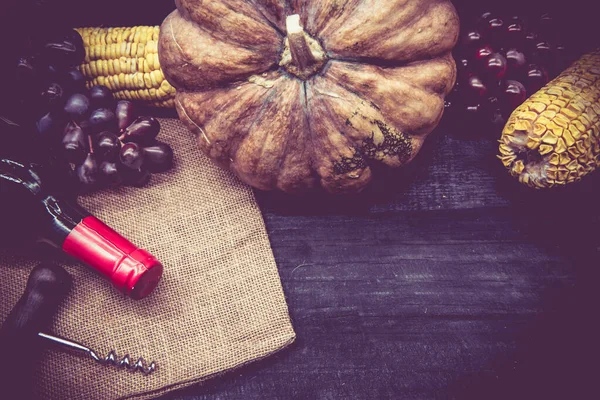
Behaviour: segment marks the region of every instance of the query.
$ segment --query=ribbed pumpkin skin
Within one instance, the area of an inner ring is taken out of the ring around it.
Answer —
[[[246,183],[264,190],[278,189],[287,192],[299,192],[320,187],[332,193],[348,193],[361,191],[371,179],[371,163],[378,162],[397,168],[411,161],[419,151],[425,138],[438,124],[444,110],[444,98],[454,86],[456,70],[451,51],[458,37],[459,23],[454,7],[446,0],[176,0],[177,10],[167,17],[161,27],[159,41],[159,59],[166,79],[177,89],[175,103],[180,118],[197,135],[202,150],[219,164],[232,170]],[[301,17],[299,27],[291,21],[296,13]]]

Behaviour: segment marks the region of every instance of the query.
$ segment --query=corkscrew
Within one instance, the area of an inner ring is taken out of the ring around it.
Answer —
[[[105,358],[99,356],[97,352],[82,344],[66,339],[41,332],[37,334],[38,336],[49,341],[80,353],[85,354],[97,362],[104,365],[112,365],[117,367],[126,369],[133,372],[139,371],[146,375],[150,374],[156,370],[157,366],[154,361],[147,365],[146,361],[140,356],[135,363],[132,363],[132,359],[128,353],[120,360],[115,351],[116,350],[111,350]]]
[[[146,375],[155,371],[157,367],[155,362],[148,363],[141,357],[135,361],[128,355],[120,359],[114,350],[110,351],[105,357],[101,357],[97,352],[82,344],[71,340],[51,335],[43,332],[50,324],[54,313],[58,310],[60,304],[66,297],[72,284],[72,279],[64,268],[50,264],[40,264],[33,269],[30,275],[24,292],[2,325],[0,332],[0,355],[11,363],[0,363],[0,392],[12,394],[9,398],[32,398],[28,395],[23,395],[23,391],[28,389],[19,384],[24,376],[31,376],[40,354],[44,341],[49,341],[80,354],[84,354],[99,363],[126,369],[132,372],[138,371]]]

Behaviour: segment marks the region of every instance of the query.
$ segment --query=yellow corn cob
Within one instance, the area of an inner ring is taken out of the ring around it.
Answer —
[[[159,107],[174,107],[174,99],[175,89],[166,80],[160,67],[158,55],[159,26],[138,26],[126,28],[81,28],[77,29],[83,39],[86,52],[84,64],[80,66],[80,70],[86,78],[88,86],[99,85],[107,86],[117,99],[141,101],[148,105]]]
[[[499,157],[513,176],[518,178],[520,182],[535,188],[548,188],[577,181],[597,168],[600,162],[600,48],[584,56],[515,110],[509,119],[503,131],[499,148],[500,153]]]

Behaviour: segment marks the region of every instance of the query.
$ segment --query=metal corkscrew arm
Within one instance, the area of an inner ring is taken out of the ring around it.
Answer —
[[[87,355],[97,362],[105,365],[109,364],[117,367],[124,368],[133,372],[139,371],[146,375],[150,374],[156,370],[157,366],[154,361],[147,365],[146,361],[140,356],[135,363],[132,363],[132,359],[128,354],[120,360],[115,351],[116,350],[111,350],[106,357],[102,358],[93,350],[79,343],[66,339],[40,332],[37,336],[57,344]]]

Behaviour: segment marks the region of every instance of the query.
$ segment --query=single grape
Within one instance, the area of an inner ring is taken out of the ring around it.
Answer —
[[[64,107],[64,111],[70,118],[74,120],[79,121],[83,120],[88,114],[90,109],[90,99],[86,95],[79,93],[75,93],[68,98]]]
[[[99,176],[99,166],[94,153],[88,153],[84,160],[82,164],[78,165],[75,169],[76,176],[85,189],[90,189],[95,188],[98,182]]]
[[[94,85],[90,90],[90,95],[92,107],[97,108],[106,108],[111,107],[114,100],[113,96],[110,90],[106,86],[98,85]]]
[[[42,46],[41,53],[44,59],[53,64],[60,63],[61,67],[72,67],[80,65],[84,61],[85,55],[85,51],[83,41],[80,35],[75,31],[71,29],[70,30],[64,31],[51,35]]]
[[[476,25],[481,32],[486,32],[489,25],[490,20],[495,18],[495,17],[494,13],[490,11],[486,11],[481,14],[477,20]]]
[[[31,92],[36,85],[38,76],[38,70],[35,65],[34,57],[22,57],[17,61],[16,70],[16,82],[19,87],[23,90],[27,92]]]
[[[62,147],[67,161],[74,164],[78,164],[84,161],[89,150],[88,136],[80,126],[71,120],[64,130],[64,135],[62,141]]]
[[[533,52],[532,57],[532,61],[539,64],[544,65],[551,65],[553,61],[553,57],[554,55],[552,46],[548,42],[544,41],[538,41],[535,46],[535,50]]]
[[[485,71],[486,77],[490,79],[499,80],[503,78],[507,70],[507,62],[506,58],[499,53],[494,53],[488,57],[485,63]]]
[[[33,57],[22,57],[17,60],[16,69],[17,67],[17,77],[23,77],[23,82],[32,79],[35,74],[36,76],[36,67],[34,66],[35,62]]]
[[[523,78],[527,64],[527,60],[525,54],[514,48],[510,49],[506,52],[506,58],[508,66],[507,75],[512,78]]]
[[[461,49],[464,56],[471,57],[475,50],[483,46],[484,44],[482,38],[482,36],[478,30],[472,30],[465,33],[462,38],[461,43]]]
[[[487,32],[485,34],[488,42],[495,46],[501,47],[503,45],[502,40],[506,29],[504,21],[500,17],[496,17],[488,20]]]
[[[136,170],[141,168],[144,162],[144,153],[141,145],[137,143],[131,142],[123,145],[120,151],[120,160],[122,164],[126,167],[130,169]]]
[[[77,48],[82,48],[80,49],[85,50],[84,42],[82,36],[74,29],[69,29],[67,28],[65,32],[65,38],[73,43]]]
[[[55,111],[63,108],[65,101],[65,92],[60,84],[54,82],[47,85],[43,89],[40,94],[41,108],[47,110]]]
[[[525,101],[527,97],[527,92],[525,86],[521,82],[513,80],[507,80],[503,86],[503,99],[504,107],[506,111],[511,112],[515,109]]]
[[[160,131],[160,123],[156,118],[144,116],[145,117],[138,117],[130,126],[126,128],[120,139],[125,142],[134,142],[142,144],[151,144],[159,133]]]
[[[528,25],[527,17],[523,15],[512,15],[507,18],[506,19],[507,26],[512,25],[514,24],[519,25],[525,30],[525,29]]]
[[[108,161],[105,161],[100,164],[100,175],[101,181],[111,186],[120,186],[123,182],[123,177],[118,167],[117,163]]]
[[[42,70],[41,70],[43,77],[44,81],[58,81],[62,71],[62,68],[54,66],[55,65],[50,64],[46,64]]]
[[[91,130],[95,133],[105,131],[116,131],[117,126],[117,122],[116,117],[114,113],[111,109],[105,108],[93,110],[88,120],[90,125]]]
[[[537,33],[532,31],[528,31],[525,36],[523,48],[522,50],[527,53],[529,53],[535,51],[536,47],[536,46],[539,41]]]
[[[167,143],[157,142],[154,145],[143,148],[144,158],[144,166],[147,167],[150,172],[155,173],[164,172],[172,168],[173,164],[173,150]]]
[[[95,148],[95,152],[100,159],[109,161],[113,162],[118,160],[121,147],[121,143],[117,136],[110,132],[105,131],[98,135]]]
[[[491,47],[486,45],[476,50],[475,55],[475,62],[476,66],[480,69],[484,68],[488,58],[494,53],[493,49]]]
[[[83,74],[76,68],[73,68],[66,72],[64,79],[65,83],[64,85],[66,89],[72,92],[83,93],[86,89],[85,84],[86,80]]]
[[[544,37],[551,39],[555,38],[557,34],[556,31],[556,26],[553,18],[550,14],[546,13],[541,15],[538,21],[537,31]]]
[[[60,119],[53,113],[49,112],[41,117],[37,122],[36,125],[38,132],[43,136],[49,138],[54,136],[58,132],[58,128],[60,125]]]
[[[549,79],[548,75],[545,69],[537,65],[533,64],[529,66],[525,85],[527,93],[531,95],[540,90],[544,86],[548,83]]]
[[[505,43],[506,47],[514,47],[522,45],[525,38],[525,31],[523,25],[518,19],[514,19],[508,23],[506,34],[506,41]]]
[[[142,168],[136,169],[123,168],[122,173],[124,183],[130,186],[138,187],[142,187],[146,185],[150,181],[151,177],[151,173],[146,169]]]
[[[477,99],[484,98],[488,91],[487,87],[479,77],[475,76],[471,76],[468,80],[465,88],[468,98],[473,99]]]
[[[117,117],[119,133],[123,133],[128,126],[131,125],[136,117],[135,114],[135,108],[133,103],[126,100],[122,100],[117,103],[116,110],[116,117]]]

